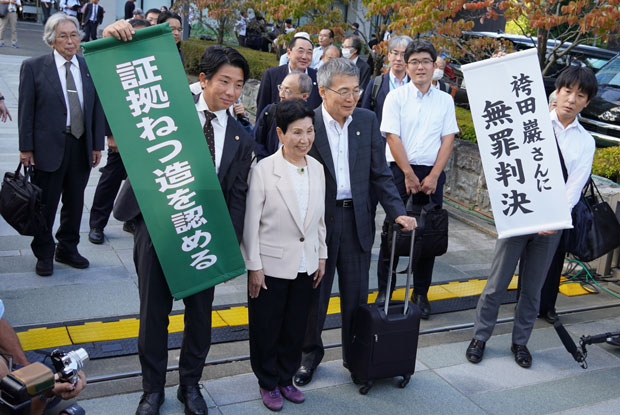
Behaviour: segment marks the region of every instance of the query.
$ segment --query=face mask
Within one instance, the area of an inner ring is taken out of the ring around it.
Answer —
[[[438,68],[434,70],[432,78],[433,81],[436,81],[441,80],[444,74],[444,70]]]
[[[342,51],[342,56],[347,59],[351,58],[351,57],[353,54],[352,49],[350,48],[343,48]]]

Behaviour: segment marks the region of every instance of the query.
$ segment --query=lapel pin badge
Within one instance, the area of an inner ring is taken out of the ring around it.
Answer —
[[[357,135],[359,136],[360,135],[360,131],[357,131],[356,134]]]
[[[239,136],[235,136],[235,140],[238,141],[240,139]]]

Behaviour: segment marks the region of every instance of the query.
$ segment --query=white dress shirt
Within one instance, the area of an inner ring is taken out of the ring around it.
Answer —
[[[90,18],[88,19],[91,21],[97,21],[98,4],[93,4]]]
[[[226,131],[228,118],[227,109],[224,109],[213,113],[217,116],[211,121],[214,131],[215,157],[215,167],[216,173],[219,173],[219,169],[221,162],[225,139],[225,133]],[[204,94],[201,94],[199,100],[195,105],[201,125],[203,129],[206,122],[206,117],[204,113],[205,110],[210,111],[206,102],[204,99]]]
[[[76,17],[78,12],[75,10],[70,9],[70,7],[77,5],[77,6],[81,6],[79,0],[61,0],[59,6],[64,13],[70,16],[72,16]]]
[[[298,167],[285,160],[287,165],[289,168],[289,173],[295,192],[300,214],[301,224],[305,223],[305,221],[308,209],[309,199],[309,176],[306,165],[302,170]],[[304,251],[302,249],[302,254],[298,271],[300,273],[305,273],[307,270]]]
[[[551,111],[550,116],[559,147],[568,173],[568,178],[566,182],[566,191],[570,209],[572,209],[579,200],[582,190],[590,176],[595,148],[595,143],[592,137],[579,122],[577,118],[565,128],[558,119],[555,109]]]
[[[8,12],[17,12],[17,7],[22,5],[20,0],[17,0],[16,3],[9,3],[8,8]]]
[[[318,66],[325,51],[325,49],[321,46],[319,46],[313,49],[313,56],[311,66],[312,68],[317,69]]]
[[[66,84],[66,70],[65,63],[68,61],[63,57],[55,50],[54,50],[53,54],[58,74],[62,88],[63,95],[65,100],[67,117],[66,120],[66,126],[71,126],[69,103]],[[79,99],[82,109],[84,109],[83,92],[82,81],[79,63],[75,55],[71,58],[71,72],[76,86]]]
[[[380,129],[383,134],[391,133],[400,137],[411,165],[434,166],[442,142],[442,137],[451,134],[455,134],[459,131],[455,113],[454,102],[451,95],[431,87],[424,96],[412,81],[403,86],[389,92],[384,103],[382,120]],[[386,148],[386,158],[389,163],[395,161],[388,144]]]
[[[405,74],[405,76],[402,81],[397,78],[393,73],[391,69],[389,72],[389,90],[391,91],[405,85],[409,82],[409,78],[407,74]]]
[[[352,199],[348,150],[348,127],[352,120],[352,116],[348,117],[343,128],[341,128],[339,123],[329,114],[324,105],[321,105],[322,113],[329,143],[335,171],[336,175],[337,189],[336,200],[348,199]]]

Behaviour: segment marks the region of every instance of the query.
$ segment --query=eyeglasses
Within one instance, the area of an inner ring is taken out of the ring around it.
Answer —
[[[393,51],[390,51],[390,54],[395,57],[399,57],[403,59],[405,55],[404,52],[399,52],[395,50],[391,50]]]
[[[280,84],[278,84],[277,87],[278,91],[286,96],[290,95],[294,93],[289,87],[284,87]]]
[[[75,41],[78,39],[80,39],[80,35],[78,33],[74,32],[68,35],[66,34],[61,34],[57,36],[56,37],[57,40],[65,41],[69,39],[69,38],[74,41]]]
[[[324,87],[327,89],[339,95],[340,97],[345,98],[354,98],[359,97],[360,93],[360,89],[347,90],[343,91],[337,91],[332,89],[328,87]]]
[[[421,64],[424,66],[429,66],[433,64],[433,60],[426,58],[421,60],[413,59],[408,62],[408,64],[413,66],[416,67],[420,65]]]

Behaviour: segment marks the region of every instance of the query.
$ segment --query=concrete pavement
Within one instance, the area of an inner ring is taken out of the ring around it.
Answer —
[[[434,315],[420,327],[428,334],[421,335],[416,375],[405,389],[396,388],[396,380],[381,381],[365,396],[360,395],[342,366],[340,348],[330,349],[313,382],[306,389],[308,401],[300,406],[285,402],[286,413],[358,413],[499,414],[542,413],[595,414],[617,413],[620,406],[620,349],[604,344],[589,347],[589,368],[583,371],[565,351],[553,329],[543,321],[537,322],[529,347],[534,356],[534,366],[528,370],[517,367],[510,352],[510,323],[498,325],[495,336],[488,343],[485,358],[478,366],[465,361],[464,353],[471,336],[469,325],[473,320],[473,309],[461,312]],[[137,281],[132,259],[132,237],[122,230],[122,224],[112,219],[106,230],[106,242],[101,246],[92,245],[87,240],[89,210],[99,173],[96,168],[91,175],[86,192],[80,250],[92,263],[88,270],[76,270],[57,263],[52,278],[40,278],[34,272],[35,260],[29,247],[30,239],[19,235],[0,218],[0,295],[7,309],[5,317],[15,326],[21,327],[95,318],[110,318],[138,313]],[[267,413],[260,400],[257,383],[244,356],[248,353],[247,341],[213,345],[208,360],[234,360],[227,363],[209,365],[204,372],[204,393],[214,414],[244,414]],[[17,110],[19,67],[24,58],[50,52],[49,48],[42,43],[40,25],[19,22],[19,49],[0,48],[0,87],[14,120],[0,126],[0,172],[14,170],[18,162],[17,129]],[[449,253],[437,259],[434,277],[437,282],[486,277],[492,257],[494,237],[451,218]],[[89,414],[132,414],[139,399],[140,377],[121,380],[93,383],[83,392],[81,404]],[[573,337],[620,330],[620,307],[565,314],[563,319]],[[89,378],[139,369],[136,356],[89,361],[86,370]],[[604,293],[578,297],[559,297],[559,310],[619,304],[619,300]],[[246,285],[242,277],[216,288],[216,305],[245,303]],[[179,414],[184,411],[175,398],[176,386],[166,390],[167,398],[162,414]],[[339,330],[329,330],[324,333],[326,343],[339,343]],[[372,253],[371,288],[375,287],[377,242]],[[500,318],[511,317],[514,305],[502,306]],[[178,350],[170,353],[169,365],[178,363]],[[170,386],[176,384],[177,372],[171,372],[168,378]],[[182,310],[182,302],[175,302],[175,310]],[[449,326],[455,328],[447,331],[440,328]]]

